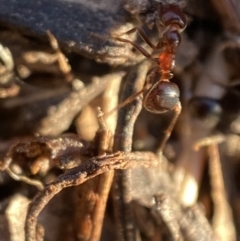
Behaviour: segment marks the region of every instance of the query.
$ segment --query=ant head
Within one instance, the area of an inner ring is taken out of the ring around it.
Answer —
[[[167,4],[165,5],[161,5],[159,11],[159,17],[161,22],[163,26],[167,27],[168,26],[175,26],[179,29],[183,30],[186,26],[187,22],[185,15],[182,11],[178,5],[171,4]]]
[[[158,114],[158,113],[162,113],[167,112],[174,109],[177,105],[179,102],[179,98],[180,94],[178,86],[174,83],[167,81],[160,81],[153,85],[151,89],[148,92],[144,99],[144,107],[150,112]]]

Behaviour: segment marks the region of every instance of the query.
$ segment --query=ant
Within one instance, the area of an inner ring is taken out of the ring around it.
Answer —
[[[230,133],[235,133],[234,129],[235,123],[238,119],[240,110],[239,105],[234,105],[231,103],[238,103],[240,99],[239,86],[239,81],[237,81],[226,85],[226,86],[218,84],[220,86],[225,89],[226,93],[220,98],[211,98],[204,96],[200,96],[194,97],[190,100],[189,107],[190,112],[193,117],[204,121],[208,123],[213,123],[213,129],[225,134]],[[236,129],[239,130],[239,128]],[[236,132],[239,133],[239,131]]]
[[[214,51],[210,55],[205,67],[205,73],[203,73],[196,85],[192,97],[189,102],[188,107],[189,112],[193,118],[204,121],[211,132],[218,132],[225,134],[238,132],[239,128],[235,128],[237,123],[240,111],[239,105],[232,103],[239,103],[240,97],[240,84],[238,72],[231,72],[228,63],[227,55],[234,50],[237,57],[239,53],[235,50],[235,43],[223,41],[216,44]],[[218,69],[218,77],[213,69]],[[231,66],[235,63],[231,62]],[[237,60],[236,64],[238,64]]]
[[[184,30],[187,23],[185,15],[178,5],[172,4],[158,4],[158,14],[159,19],[157,19],[162,27],[166,29],[156,46],[152,43],[142,29],[136,27],[122,34],[129,34],[137,31],[143,40],[154,50],[160,51],[158,58],[155,58],[139,45],[127,39],[116,36],[114,39],[122,42],[129,43],[137,50],[153,62],[156,65],[148,74],[145,87],[141,91],[130,97],[118,107],[123,107],[139,95],[147,90],[143,100],[144,107],[150,112],[157,114],[164,113],[172,110],[175,112],[169,127],[165,130],[164,138],[159,150],[162,151],[163,148],[170,135],[177,120],[181,112],[181,104],[179,100],[180,94],[178,86],[174,83],[170,82],[170,80],[173,76],[172,71],[175,65],[175,56],[177,48],[181,42],[180,32]],[[157,82],[153,84],[154,79],[159,76]],[[151,87],[146,87],[150,85]]]

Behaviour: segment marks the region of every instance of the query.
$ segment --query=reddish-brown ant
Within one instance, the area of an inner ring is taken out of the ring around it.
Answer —
[[[147,83],[151,84],[150,88],[146,87],[148,89],[144,97],[144,107],[149,111],[157,114],[166,112],[173,110],[175,114],[169,126],[165,132],[165,135],[162,143],[160,147],[161,152],[171,133],[177,119],[181,111],[181,104],[179,100],[179,95],[180,95],[178,86],[174,83],[170,82],[170,79],[174,76],[171,72],[175,65],[175,56],[176,50],[181,41],[180,33],[186,26],[186,17],[178,5],[170,4],[164,5],[159,3],[158,8],[158,19],[157,19],[162,27],[166,29],[156,46],[152,43],[142,29],[134,28],[123,34],[128,34],[137,31],[145,42],[154,50],[160,50],[159,58],[155,58],[139,45],[127,39],[119,37],[114,37],[116,40],[130,44],[147,58],[153,61],[153,62],[158,65],[151,70],[147,78]],[[131,97],[121,105],[121,107],[136,97],[140,93],[135,93],[137,94]],[[153,84],[155,77],[159,75],[160,73],[160,77],[157,82]],[[141,92],[145,92],[145,88]]]

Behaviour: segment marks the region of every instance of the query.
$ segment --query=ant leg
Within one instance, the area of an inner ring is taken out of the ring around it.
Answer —
[[[163,48],[164,44],[163,46],[163,39],[161,37],[159,41],[157,44],[157,45],[156,49],[160,49]]]
[[[155,78],[159,73],[159,68],[158,66],[153,68],[148,72],[147,76],[145,86],[152,86],[154,84],[154,80]],[[148,89],[150,88],[145,88]]]
[[[139,91],[133,94],[127,98],[122,102],[115,108],[110,111],[111,112],[106,113],[107,116],[112,114],[113,112],[118,110],[124,107],[133,101],[137,97],[141,94],[145,92],[152,86],[154,77],[157,75],[159,71],[158,67],[155,67],[149,71],[147,75],[146,82],[143,88]]]
[[[170,136],[174,127],[179,116],[181,112],[182,107],[180,101],[179,101],[174,109],[174,116],[170,124],[166,130],[164,134],[164,137],[161,144],[160,145],[158,149],[158,153],[162,153],[163,149],[164,148],[166,143]]]
[[[121,34],[121,35],[134,33],[135,32],[137,31],[142,39],[153,49],[155,50],[159,48],[153,44],[150,40],[145,32],[140,28],[135,27],[132,29],[128,30],[128,31]]]
[[[137,97],[144,92],[146,92],[144,91],[148,89],[144,87],[143,88],[141,91],[137,92],[126,99],[115,108],[110,111],[111,112],[106,113],[107,116],[112,114],[114,112],[124,107],[133,101]]]
[[[145,57],[154,61],[155,62],[157,62],[156,59],[152,58],[151,54],[150,54],[143,48],[139,45],[127,39],[118,37],[112,37],[112,38],[121,42],[127,43],[131,44],[134,48],[144,55]]]

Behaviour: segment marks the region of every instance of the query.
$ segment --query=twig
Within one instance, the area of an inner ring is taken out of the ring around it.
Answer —
[[[71,67],[68,62],[68,60],[65,56],[60,49],[59,45],[57,40],[52,33],[48,30],[47,33],[48,36],[50,41],[51,46],[56,53],[59,66],[60,69],[63,74],[64,75],[67,82],[71,82],[73,79],[73,77],[71,71]]]
[[[169,195],[163,193],[155,196],[155,204],[153,208],[152,207],[152,212],[155,218],[158,225],[161,226],[165,226],[167,236],[168,240],[177,241],[182,241],[180,240],[189,241],[198,241],[202,240],[207,241],[216,241],[213,232],[209,223],[200,207],[196,204],[190,207],[184,207],[180,203],[181,200],[177,200],[173,198]]]
[[[42,182],[41,181],[29,178],[27,176],[15,174],[10,168],[7,168],[5,169],[6,171],[9,175],[10,176],[15,180],[17,181],[21,181],[26,183],[30,185],[36,186],[39,190],[43,190],[44,188],[44,186]]]
[[[132,197],[131,196],[131,189],[129,183],[131,179],[131,170],[127,170],[123,171],[120,170],[115,172],[114,182],[113,186],[114,204],[114,208],[116,223],[117,233],[119,241],[132,241],[136,240],[136,233],[135,226],[133,218],[133,212],[131,206]],[[130,152],[132,149],[132,140],[134,125],[137,118],[142,108],[142,101],[140,96],[119,111],[119,116],[116,130],[115,134],[114,147],[114,151],[119,151]],[[144,88],[143,87],[149,66],[149,63],[145,62],[138,67],[137,73],[132,72],[128,75],[128,79],[122,94],[121,101],[123,101],[132,95]]]
[[[93,241],[97,241],[100,239],[107,200],[112,183],[114,171],[110,171],[90,180],[82,185],[77,189],[76,205],[75,224],[77,227],[76,233],[79,240],[84,241],[92,240]],[[98,155],[103,155],[106,153],[110,153],[112,149],[112,133],[114,132],[116,124],[116,112],[107,116],[108,125],[103,118],[103,113],[108,113],[111,109],[115,108],[118,102],[118,93],[122,77],[123,76],[117,75],[108,84],[103,94],[103,112],[102,112],[99,107],[98,111],[99,129],[95,138],[96,146],[98,146]],[[111,132],[108,128],[111,128]]]
[[[217,144],[213,144],[208,147],[209,157],[209,162],[210,176],[212,189],[211,194],[214,205],[213,225],[213,229],[218,239],[224,241],[232,241],[236,240],[236,231],[234,226],[233,221],[232,211],[227,199],[227,195],[224,182],[221,164],[220,159],[219,152]]]
[[[116,126],[117,116],[118,115],[114,114],[114,113],[106,118],[107,124],[103,118],[103,113],[104,112],[107,113],[112,109],[116,107],[118,103],[118,94],[120,86],[120,80],[115,79],[115,81],[112,81],[107,87],[103,95],[104,99],[103,104],[103,112],[99,110],[99,115],[98,115],[100,126],[100,136],[99,155],[103,155],[106,151],[110,151],[112,148],[112,132],[113,134]],[[99,241],[100,239],[103,222],[107,201],[112,183],[114,175],[114,171],[110,171],[99,176],[99,182],[97,190],[99,197],[93,211],[93,224],[91,237],[91,241]]]
[[[119,169],[126,169],[135,167],[141,165],[148,167],[154,166],[158,164],[159,160],[157,156],[150,152],[137,152],[127,153],[120,152],[100,157],[96,157],[89,160],[85,162],[81,165],[68,171],[65,173],[57,177],[53,182],[46,186],[44,190],[38,193],[30,204],[27,216],[25,225],[26,237],[26,241],[33,241],[40,240],[44,237],[37,238],[38,233],[37,232],[37,219],[39,215],[42,210],[55,195],[65,188],[79,185],[96,176],[107,172],[112,170]]]
[[[47,136],[58,136],[64,131],[68,129],[74,118],[86,104],[87,104],[102,92],[103,92],[109,82],[112,81],[113,75],[116,75],[117,73],[111,74],[105,76],[101,78],[95,77],[93,83],[86,87],[76,91],[72,92],[71,95],[64,100],[57,106],[53,106],[49,108],[48,115],[47,117],[43,119],[37,131],[40,135]]]

